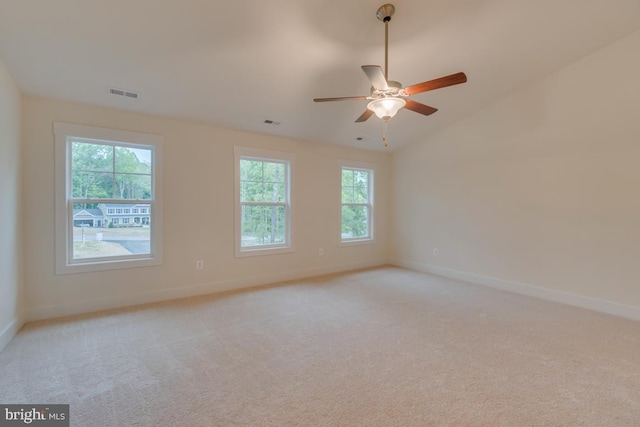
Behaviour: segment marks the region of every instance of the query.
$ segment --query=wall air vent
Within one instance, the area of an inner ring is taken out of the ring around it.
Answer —
[[[109,88],[109,93],[113,95],[127,97],[133,99],[138,99],[139,95],[139,93],[131,91],[128,91],[120,89],[114,88]]]

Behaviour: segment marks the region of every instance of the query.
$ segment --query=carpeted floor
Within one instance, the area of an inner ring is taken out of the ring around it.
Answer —
[[[310,279],[242,292],[202,297],[27,324],[0,355],[0,403],[70,403],[73,426],[460,426],[640,426],[640,323],[429,275],[389,267]]]

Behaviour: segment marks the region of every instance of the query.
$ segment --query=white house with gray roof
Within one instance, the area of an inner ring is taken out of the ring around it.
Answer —
[[[133,227],[146,225],[150,224],[150,204],[129,204],[125,203],[119,204],[108,203],[98,204],[98,208],[73,209],[73,225],[79,227],[109,228],[111,223],[113,227]]]

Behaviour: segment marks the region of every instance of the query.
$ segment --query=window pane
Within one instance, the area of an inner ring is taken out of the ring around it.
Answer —
[[[264,168],[264,173],[263,178],[265,182],[284,182],[285,178],[285,165],[282,163],[270,162],[267,161],[263,162]]]
[[[344,239],[368,237],[368,206],[355,205],[357,206],[350,205],[342,207],[342,238]]]
[[[342,169],[342,186],[353,186],[353,170],[347,169]]]
[[[254,181],[245,181],[241,183],[241,201],[263,201],[263,183]]]
[[[367,184],[369,175],[368,171],[362,170],[356,170],[358,171],[354,171],[354,186],[365,185]]]
[[[93,204],[73,203],[73,259],[81,259],[150,254],[150,215],[135,215],[109,214],[109,212],[124,211],[138,205],[133,204],[129,205],[119,204],[117,209],[111,204]]]
[[[72,198],[93,198],[97,199],[106,198],[113,198],[113,175],[109,173],[104,173],[82,172],[72,171]]]
[[[354,202],[357,203],[367,203],[368,201],[368,186],[366,181],[364,182],[357,182],[354,187]]]
[[[263,199],[260,201],[275,202],[285,202],[285,187],[284,183],[274,183],[268,182],[264,183],[263,190]]]
[[[262,162],[260,161],[242,159],[240,160],[241,178],[239,178],[243,181],[262,181],[263,172],[262,171]]]
[[[109,172],[113,170],[113,146],[102,145],[80,142],[72,142],[72,171],[98,171]]]
[[[151,159],[152,151],[148,149],[133,148],[127,147],[115,147],[115,171],[123,173],[134,173],[151,174]]]
[[[116,180],[115,193],[112,198],[119,199],[130,199],[151,200],[151,175],[145,175],[115,174],[115,178]]]
[[[355,202],[354,193],[354,189],[352,186],[344,187],[343,185],[342,190],[342,203],[353,203]]]
[[[252,205],[243,205],[241,215],[241,226],[242,230],[241,241],[241,247],[259,246],[263,245],[284,244],[285,240],[286,221],[285,220],[285,205],[274,206]]]
[[[254,160],[240,159],[240,197],[242,202],[250,201],[257,202],[286,202],[285,182],[286,164],[274,162]]]
[[[263,168],[263,178],[262,176],[263,181],[268,182],[274,182],[276,175],[275,168],[276,164],[271,162],[262,162]]]

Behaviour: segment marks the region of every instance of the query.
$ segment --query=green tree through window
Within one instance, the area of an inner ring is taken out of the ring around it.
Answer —
[[[240,192],[241,216],[241,248],[260,246],[281,245],[286,243],[287,238],[288,196],[288,163],[279,161],[253,158],[240,158]]]
[[[368,169],[363,169],[344,167],[342,169],[342,187],[341,196],[342,200],[341,217],[341,236],[343,242],[359,240],[371,239],[372,235],[371,225],[372,211],[372,183],[373,171]]]
[[[150,150],[75,141],[72,144],[72,197],[80,199],[112,199],[147,200],[151,198],[151,159]],[[94,207],[84,203],[83,208]]]

